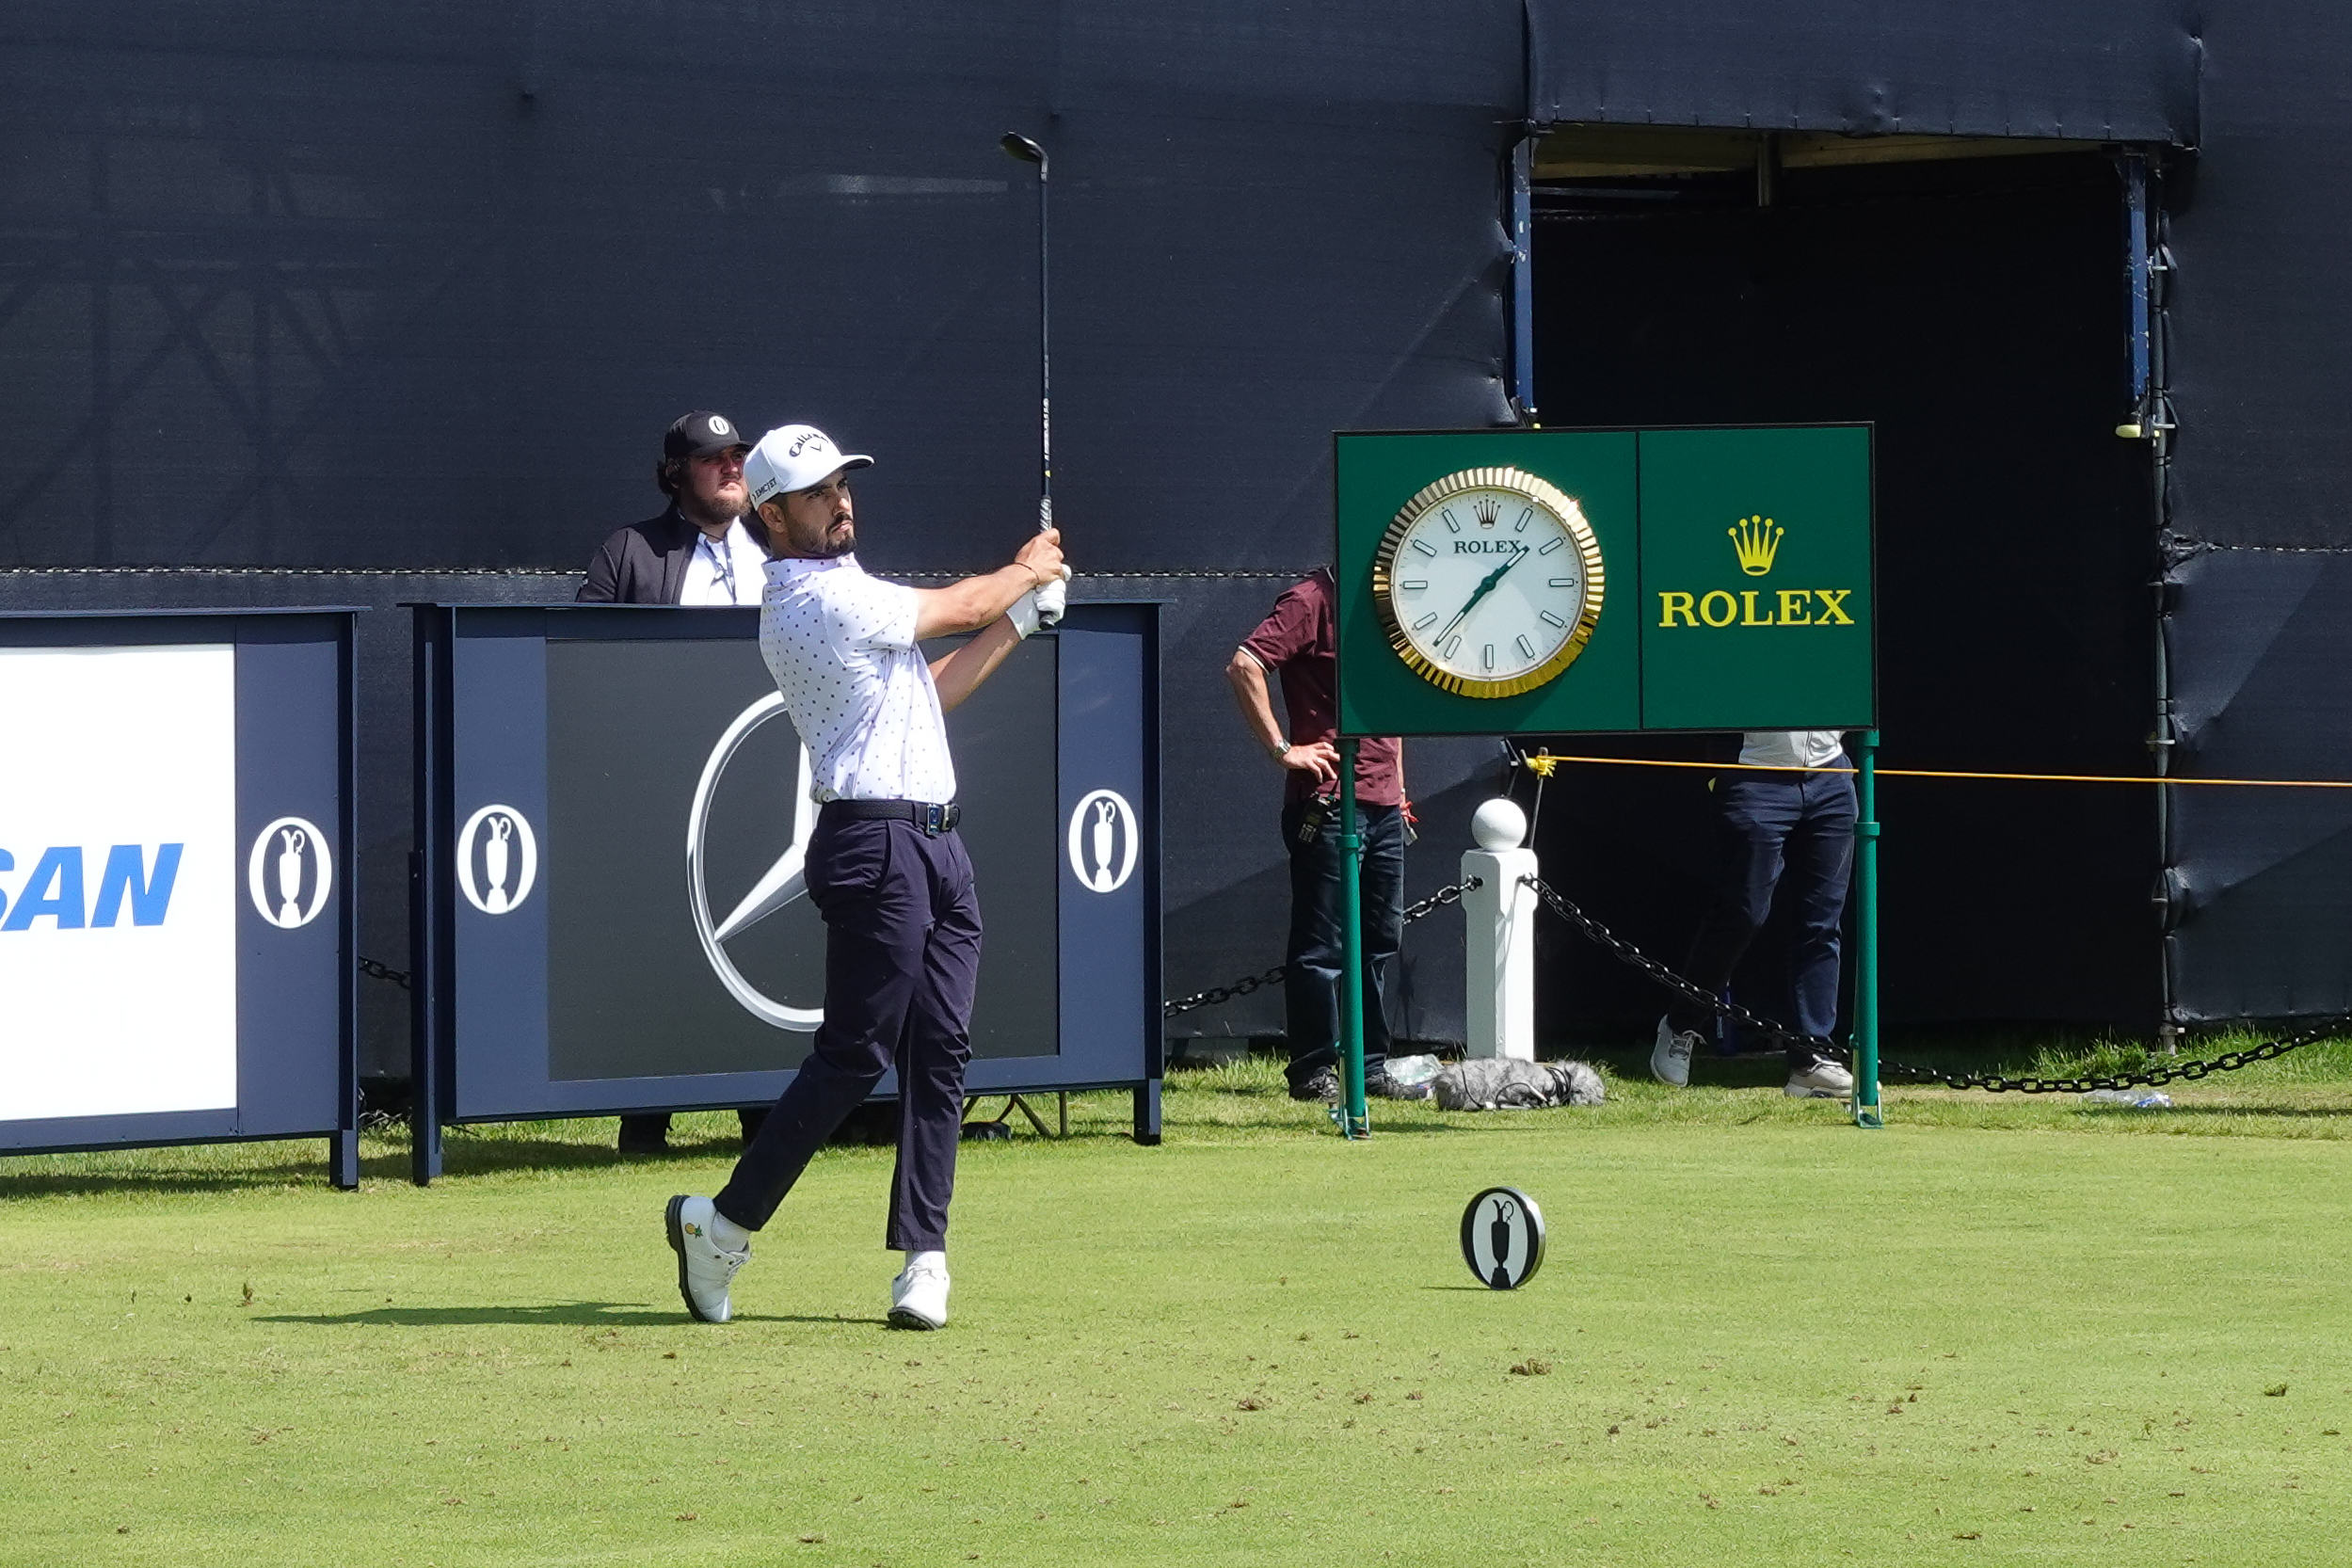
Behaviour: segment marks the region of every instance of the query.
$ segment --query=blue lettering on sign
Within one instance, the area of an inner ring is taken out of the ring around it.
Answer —
[[[0,920],[0,932],[28,930],[33,920],[46,916],[55,919],[57,930],[79,929],[86,925],[82,851],[74,846],[47,848],[37,863],[5,920]]]
[[[184,845],[176,843],[159,845],[152,876],[144,872],[140,846],[130,844],[111,846],[90,920],[94,927],[115,926],[125,896],[129,898],[134,926],[154,926],[164,922],[175,881]]]
[[[112,845],[102,873],[94,911],[87,904],[83,850],[75,845],[46,848],[12,902],[0,892],[0,933],[28,931],[37,919],[51,918],[58,931],[116,926],[127,899],[133,926],[158,926],[165,921],[184,851],[183,843],[158,845],[151,872],[140,845]],[[16,863],[10,854],[0,850],[0,872],[12,871]]]

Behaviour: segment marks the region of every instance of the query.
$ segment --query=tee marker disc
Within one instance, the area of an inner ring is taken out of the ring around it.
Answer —
[[[1516,1289],[1535,1274],[1544,1257],[1545,1233],[1540,1210],[1533,1201],[1516,1189],[1496,1186],[1477,1193],[1464,1212],[1461,1233],[1462,1251],[1466,1265],[1480,1283],[1496,1289]]]

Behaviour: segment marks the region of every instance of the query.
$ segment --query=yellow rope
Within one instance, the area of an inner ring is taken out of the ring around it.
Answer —
[[[2352,789],[2352,781],[2215,778],[2173,776],[2101,776],[1905,769],[1880,766],[1873,771],[1878,777],[1897,777],[2080,783],[2103,783],[2318,789]],[[1546,753],[1522,759],[1524,765],[1548,778],[1554,766],[1567,762],[1599,765],[1779,773],[1855,773],[1851,766],[1807,769],[1794,766],[1558,755]]]

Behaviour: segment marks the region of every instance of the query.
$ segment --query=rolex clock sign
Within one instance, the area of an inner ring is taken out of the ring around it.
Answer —
[[[1515,468],[1472,468],[1450,473],[1424,488],[1397,513],[1373,556],[1373,599],[1392,648],[1407,666],[1445,691],[1480,697],[1504,697],[1542,688],[1573,663],[1590,638],[1604,599],[1605,578],[1598,545],[1578,504],[1544,479]]]
[[[1347,734],[1494,734],[1870,727],[1874,722],[1871,430],[1864,425],[1342,435],[1336,438],[1341,731]]]

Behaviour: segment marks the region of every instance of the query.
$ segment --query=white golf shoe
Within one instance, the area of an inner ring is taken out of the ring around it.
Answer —
[[[913,1259],[892,1281],[888,1324],[896,1329],[935,1330],[943,1327],[948,1318],[948,1298],[951,1281],[942,1256],[931,1253]]]
[[[1657,1080],[1677,1087],[1688,1086],[1693,1051],[1702,1042],[1697,1032],[1673,1030],[1669,1017],[1661,1016],[1658,1022],[1649,1069]]]
[[[1854,1080],[1848,1069],[1836,1061],[1825,1058],[1816,1058],[1809,1066],[1792,1072],[1784,1087],[1784,1095],[1790,1097],[1833,1099],[1847,1099],[1853,1094]]]
[[[711,1223],[715,1212],[712,1198],[678,1194],[667,1201],[665,1223],[669,1245],[678,1256],[679,1288],[690,1315],[698,1321],[723,1323],[731,1319],[730,1285],[733,1277],[748,1259],[748,1243],[734,1252],[723,1249],[711,1238]]]

